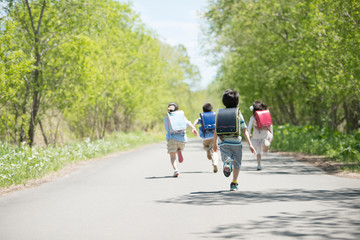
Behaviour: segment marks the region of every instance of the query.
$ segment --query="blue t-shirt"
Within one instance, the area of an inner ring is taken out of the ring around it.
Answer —
[[[169,129],[169,124],[168,119],[166,116],[164,119],[164,125],[166,132],[167,130],[166,138],[167,142],[169,139],[173,139],[182,142],[187,142],[187,139],[186,132],[181,134],[170,134]],[[189,126],[190,120],[189,122],[185,116],[186,126]]]
[[[207,132],[206,131],[205,136],[202,128],[202,126],[200,126],[199,129],[199,134],[201,138],[205,140],[210,139],[212,139],[214,136],[214,132]],[[198,118],[197,126],[199,124],[201,125],[201,118]]]

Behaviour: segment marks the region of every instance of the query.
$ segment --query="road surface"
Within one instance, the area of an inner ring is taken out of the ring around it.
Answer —
[[[224,178],[221,165],[217,174],[212,172],[211,161],[206,160],[206,154],[202,149],[200,139],[192,139],[186,146],[184,153],[184,161],[180,166],[180,178],[174,178],[166,148],[165,142],[146,146],[135,151],[116,154],[102,160],[93,161],[68,175],[46,184],[0,197],[0,240],[58,240],[139,239],[304,239],[360,239],[360,180],[327,175],[321,169],[301,163],[290,157],[269,153],[263,160],[263,171],[256,171],[256,160],[247,147],[244,147],[243,164],[239,179],[239,192],[229,192],[230,178]]]

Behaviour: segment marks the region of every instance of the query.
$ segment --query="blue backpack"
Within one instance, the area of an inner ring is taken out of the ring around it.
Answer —
[[[184,134],[186,130],[186,125],[185,116],[183,111],[179,110],[180,111],[176,111],[168,113],[167,114],[169,130],[170,135],[171,134]]]
[[[202,112],[204,113],[200,113],[201,124],[204,135],[207,132],[214,132],[216,124],[215,125],[216,113],[214,112]]]

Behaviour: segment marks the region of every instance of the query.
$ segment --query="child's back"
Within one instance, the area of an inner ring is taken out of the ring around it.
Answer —
[[[217,151],[217,138],[219,135],[219,143],[220,151],[223,163],[224,163],[223,172],[226,177],[229,177],[233,171],[233,180],[230,185],[230,191],[238,190],[238,186],[237,179],[239,175],[242,159],[242,146],[241,137],[239,133],[239,128],[243,134],[248,142],[251,150],[253,153],[255,151],[251,144],[244,119],[242,115],[238,110],[239,95],[238,92],[228,89],[223,94],[222,100],[227,110],[222,111],[218,111],[217,119],[222,118],[219,116],[220,112],[229,113],[234,112],[232,119],[232,121],[228,121],[228,126],[218,126],[218,120],[216,128],[221,127],[228,130],[221,132],[220,130],[215,132],[213,146],[214,151]],[[226,121],[221,121],[225,123]],[[235,123],[235,127],[233,126]]]
[[[217,166],[218,164],[218,157],[217,153],[214,153],[212,149],[213,140],[215,128],[215,121],[216,113],[212,112],[213,106],[209,103],[207,103],[203,105],[203,113],[200,113],[200,118],[199,118],[194,121],[194,125],[201,124],[199,128],[199,132],[200,136],[203,140],[203,148],[207,153],[207,158],[212,161],[213,169],[213,170],[215,174],[218,170]]]
[[[270,113],[267,109],[267,106],[263,102],[259,101],[255,101],[250,109],[254,114],[250,117],[248,130],[251,137],[251,141],[257,153],[257,170],[262,170],[261,162],[262,154],[263,152],[267,152],[273,137],[273,128]],[[259,112],[262,113],[267,114],[264,119],[263,123]]]
[[[170,103],[168,106],[168,111],[167,115],[164,119],[164,127],[167,132],[166,136],[167,144],[167,149],[170,156],[171,163],[174,170],[174,177],[178,177],[179,173],[177,169],[176,160],[176,155],[178,155],[178,159],[180,163],[183,161],[182,151],[184,148],[187,141],[186,131],[185,131],[188,126],[192,128],[192,131],[195,136],[198,134],[194,126],[186,118],[183,111],[179,111],[176,103]]]

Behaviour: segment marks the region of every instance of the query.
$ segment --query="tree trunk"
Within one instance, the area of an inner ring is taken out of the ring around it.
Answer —
[[[44,140],[44,141],[46,145],[47,147],[48,145],[48,141],[45,133],[43,128],[41,120],[39,120],[39,123],[40,127]]]
[[[283,99],[279,93],[277,96],[280,104],[282,107],[281,109],[283,113],[284,117],[290,119],[292,124],[297,125],[298,123],[297,118],[296,120],[295,112],[294,108],[293,103],[285,104],[285,101],[284,103]],[[288,105],[290,105],[290,109],[289,111]]]
[[[59,119],[59,120],[56,127],[56,131],[55,131],[53,144],[56,144],[57,140],[58,131],[62,117],[61,113]]]
[[[42,9],[38,21],[36,29],[35,26],[35,22],[32,13],[30,5],[28,0],[25,0],[26,8],[27,6],[28,13],[31,23],[31,28],[33,32],[34,36],[34,53],[36,61],[34,65],[36,68],[32,74],[32,78],[33,98],[32,107],[30,115],[30,121],[28,134],[29,140],[29,145],[33,147],[34,141],[35,131],[37,120],[37,114],[39,109],[40,103],[40,93],[41,85],[39,81],[40,75],[41,58],[40,49],[39,50],[40,44],[40,28],[42,20],[46,6],[46,1],[44,0],[42,4]]]
[[[39,77],[39,70],[35,68],[33,76],[34,78],[34,87],[33,100],[31,113],[30,117],[29,132],[28,130],[29,144],[31,146],[33,146],[34,142],[35,131],[37,120],[37,115],[39,108],[40,104],[40,100],[38,87],[40,87],[38,83]]]
[[[346,123],[346,131],[347,133],[351,133],[352,131],[357,130],[360,128],[360,106],[358,102],[354,101],[349,103],[344,103],[344,107]]]

